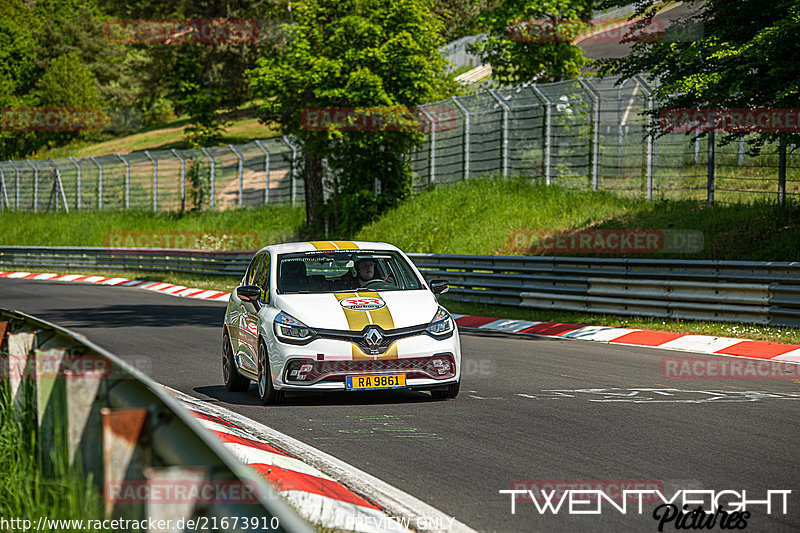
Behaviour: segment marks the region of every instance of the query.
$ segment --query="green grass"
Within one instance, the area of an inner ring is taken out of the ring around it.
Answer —
[[[533,184],[529,180],[515,179],[481,179],[440,186],[409,198],[399,206],[364,228],[356,235],[358,239],[391,242],[407,252],[493,255],[514,253],[514,244],[509,238],[514,230],[539,230],[562,231],[581,229],[689,229],[703,231],[705,247],[701,253],[640,255],[646,257],[729,260],[800,261],[800,206],[790,203],[784,206],[765,202],[746,204],[708,206],[697,201],[664,201],[648,202],[622,197],[606,192],[579,191]]]
[[[22,408],[15,407],[7,387],[1,386],[0,391],[0,480],[0,516],[6,519],[17,518],[31,521],[34,529],[40,517],[44,516],[51,519],[82,519],[100,520],[104,519],[102,495],[95,491],[88,480],[75,472],[70,472],[65,465],[66,450],[53,450],[55,469],[54,476],[44,476],[40,462],[37,436],[36,417],[32,401],[23,403]],[[20,527],[9,529],[15,532],[24,529]],[[63,441],[57,448],[66,447]]]
[[[444,295],[441,301],[452,313],[479,316],[548,322],[556,322],[650,330],[689,334],[720,336],[783,343],[800,344],[800,328],[769,326],[706,321],[697,321],[662,318],[634,317],[625,317],[610,315],[599,315],[541,310],[477,303],[458,302]]]
[[[39,213],[17,212],[0,212],[0,245],[63,246],[106,246],[111,243],[110,238],[122,232],[134,231],[145,236],[154,236],[147,242],[159,242],[154,238],[174,232],[196,232],[201,236],[207,232],[254,232],[257,237],[256,247],[295,239],[304,222],[304,207],[297,208],[268,206],[254,209],[237,209],[221,211],[196,211],[181,213],[130,211],[89,211],[64,213],[46,212]]]

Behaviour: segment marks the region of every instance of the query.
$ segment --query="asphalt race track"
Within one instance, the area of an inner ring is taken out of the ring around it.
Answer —
[[[587,58],[591,59],[612,58],[618,58],[628,56],[634,43],[620,43],[619,39],[630,31],[630,23],[620,29],[613,29],[608,25],[601,25],[597,30],[606,30],[599,34],[584,40],[579,43]],[[653,29],[661,29],[671,26],[674,22],[688,18],[696,12],[696,7],[688,5],[684,3],[676,6],[654,17]]]
[[[574,341],[472,333],[462,334],[465,375],[458,400],[434,401],[425,393],[348,393],[296,396],[283,405],[268,407],[259,404],[253,386],[249,393],[229,394],[221,383],[220,328],[225,304],[190,300],[129,288],[0,279],[0,307],[16,309],[73,329],[142,368],[156,380],[191,395],[225,406],[321,449],[400,488],[480,531],[658,531],[658,522],[651,516],[654,505],[645,504],[642,516],[630,505],[627,515],[605,506],[602,515],[539,514],[532,503],[519,502],[512,516],[509,496],[498,493],[520,480],[650,480],[661,484],[667,497],[682,489],[747,490],[749,500],[764,499],[768,490],[791,490],[787,516],[776,503],[769,517],[763,504],[751,507],[746,531],[797,531],[800,527],[800,463],[796,457],[800,438],[800,388],[797,380],[748,381],[744,380],[684,381],[662,378],[659,363],[664,356],[694,356],[675,352]],[[664,531],[675,531],[674,523],[665,525]]]

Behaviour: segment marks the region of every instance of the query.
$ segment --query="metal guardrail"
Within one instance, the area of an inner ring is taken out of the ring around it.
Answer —
[[[241,276],[252,258],[253,251],[216,251],[144,248],[135,249],[96,247],[43,247],[7,246],[0,248],[0,268],[36,268],[62,270],[73,269],[88,271],[118,271],[173,272],[193,274]]]
[[[530,257],[412,254],[412,258],[427,278],[444,278],[451,282],[450,297],[457,300],[576,312],[754,323],[788,326],[800,326],[800,262],[702,261],[564,257]]]
[[[428,279],[441,278],[451,281],[450,298],[462,301],[577,312],[739,322],[793,326],[800,326],[800,262],[703,261],[650,259],[408,254]],[[150,272],[174,272],[237,276],[243,275],[253,251],[218,251],[52,247],[0,247],[0,269],[49,269],[120,270]]]
[[[173,530],[178,520],[204,519],[216,529],[232,531],[252,530],[256,519],[258,528],[289,532],[309,532],[314,531],[256,473],[241,463],[185,409],[160,386],[129,364],[76,333],[19,312],[0,309],[0,350],[2,365],[2,386],[10,388],[11,398],[19,405],[34,402],[43,471],[52,470],[54,443],[66,443],[69,467],[79,476],[89,479],[105,497],[106,516],[131,520],[172,520]],[[130,487],[136,495],[133,500],[126,496]],[[160,498],[153,495],[169,493],[173,495]]]

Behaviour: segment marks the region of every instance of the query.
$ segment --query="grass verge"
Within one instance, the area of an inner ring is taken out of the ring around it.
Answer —
[[[239,209],[220,211],[192,211],[184,213],[133,211],[87,211],[64,213],[47,212],[37,213],[0,211],[0,245],[59,246],[75,246],[100,247],[112,244],[110,237],[121,232],[136,232],[131,241],[121,243],[139,246],[141,242],[147,247],[158,247],[171,232],[196,232],[197,239],[201,244],[207,241],[201,237],[208,232],[254,232],[257,237],[256,247],[295,239],[304,222],[304,207],[267,206],[253,209]]]
[[[512,231],[519,230],[569,231],[584,229],[647,229],[698,230],[704,233],[704,249],[698,253],[635,255],[641,257],[672,259],[747,260],[768,261],[800,261],[800,204],[789,202],[784,205],[769,202],[711,206],[695,201],[665,201],[646,202],[617,196],[611,193],[573,190],[534,184],[528,179],[491,179],[487,178],[440,186],[409,198],[398,206],[357,233],[357,239],[391,242],[407,252],[500,255],[515,255]]]
[[[89,481],[66,467],[66,451],[57,449],[51,452],[54,458],[55,472],[51,477],[43,475],[39,454],[36,419],[32,401],[23,403],[21,408],[16,406],[4,382],[0,389],[0,480],[0,516],[6,519],[30,520],[32,525],[37,526],[39,518],[44,516],[52,520],[100,520],[104,519],[102,495],[96,492]],[[10,530],[20,530],[25,529],[21,526]],[[90,527],[81,531],[95,531]],[[65,442],[56,448],[66,447]],[[49,527],[42,530],[49,531]]]

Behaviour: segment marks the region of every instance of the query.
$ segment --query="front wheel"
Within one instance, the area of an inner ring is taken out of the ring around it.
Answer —
[[[231,344],[229,337],[226,332],[223,338],[223,352],[222,356],[223,374],[224,383],[228,391],[233,392],[241,392],[247,390],[250,384],[250,380],[240,374],[236,365],[233,355]]]
[[[455,398],[458,396],[460,388],[460,382],[449,385],[445,388],[437,390],[431,390],[431,394],[432,398],[437,399],[442,399]]]
[[[264,344],[260,341],[258,351],[258,394],[263,404],[273,404],[281,402],[283,398],[283,392],[275,389],[272,380],[268,357]]]

